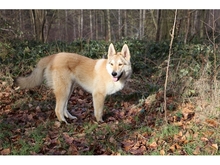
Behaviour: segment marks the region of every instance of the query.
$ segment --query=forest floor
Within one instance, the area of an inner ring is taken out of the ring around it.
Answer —
[[[219,116],[206,115],[204,107],[202,110],[195,104],[200,100],[196,97],[186,101],[181,101],[175,96],[171,95],[167,95],[167,108],[166,123],[163,107],[164,101],[163,90],[157,90],[153,92],[149,91],[149,84],[152,84],[151,78],[140,74],[133,74],[126,87],[121,91],[113,95],[107,97],[105,101],[104,123],[97,123],[94,118],[92,102],[92,96],[77,86],[68,102],[68,111],[79,118],[75,120],[68,120],[69,125],[58,122],[57,118],[54,111],[55,103],[53,92],[44,85],[30,90],[21,90],[13,85],[13,80],[9,74],[5,75],[7,68],[2,67],[0,70],[0,155],[220,155],[220,134],[219,127],[220,121]],[[161,84],[156,84],[163,86],[163,81]]]

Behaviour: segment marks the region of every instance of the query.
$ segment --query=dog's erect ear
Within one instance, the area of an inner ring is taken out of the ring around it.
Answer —
[[[108,50],[108,57],[115,55],[116,53],[115,49],[112,43],[111,43]]]
[[[121,53],[127,61],[130,61],[130,52],[128,47],[127,44],[123,44],[125,45],[122,47]]]

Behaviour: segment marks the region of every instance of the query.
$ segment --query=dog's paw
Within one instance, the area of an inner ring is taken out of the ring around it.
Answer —
[[[73,120],[76,119],[77,119],[77,117],[72,115],[68,112],[68,111],[67,109],[64,113],[65,117],[66,117]]]

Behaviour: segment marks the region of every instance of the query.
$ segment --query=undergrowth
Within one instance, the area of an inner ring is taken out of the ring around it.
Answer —
[[[93,113],[92,100],[91,95],[77,87],[74,91],[68,103],[68,110],[79,118],[73,121],[69,120],[71,124],[67,125],[58,122],[54,112],[55,100],[53,93],[44,84],[37,88],[29,90],[21,90],[14,85],[14,80],[17,76],[30,74],[39,59],[48,55],[64,51],[78,53],[93,58],[106,58],[109,43],[104,41],[86,41],[80,40],[69,43],[59,41],[44,44],[30,41],[21,42],[16,41],[9,43],[1,43],[0,62],[0,153],[6,155],[33,155],[37,154],[52,155],[153,155],[219,155],[219,122],[220,106],[218,102],[213,101],[211,93],[213,88],[210,84],[210,77],[212,74],[212,46],[203,44],[195,44],[183,45],[182,43],[174,42],[171,59],[167,93],[168,115],[168,124],[164,123],[163,96],[163,90],[167,56],[169,47],[169,42],[156,43],[142,40],[125,39],[114,43],[115,47],[119,52],[124,43],[128,44],[131,53],[133,73],[125,89],[111,96],[108,96],[105,102],[104,123],[96,123]],[[219,89],[215,91],[216,98],[219,98]],[[216,85],[219,86],[218,80]]]

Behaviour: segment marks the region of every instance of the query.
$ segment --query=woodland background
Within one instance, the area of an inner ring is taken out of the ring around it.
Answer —
[[[108,9],[90,10],[77,9],[71,10],[1,10],[0,11],[0,154],[5,155],[220,155],[220,134],[219,130],[220,118],[220,84],[219,80],[220,62],[219,42],[220,28],[220,10],[163,10],[159,9],[113,10]],[[39,59],[48,55],[64,51],[77,53],[93,58],[105,58],[111,41],[119,52],[123,45],[127,44],[131,53],[131,60],[133,73],[124,90],[107,97],[105,102],[104,123],[96,123],[93,113],[92,96],[77,86],[68,102],[68,111],[77,116],[77,120],[68,120],[69,125],[58,122],[54,112],[55,100],[52,90],[48,89],[44,83],[39,87],[21,90],[14,82],[17,77],[28,75],[33,69]]]
[[[0,32],[2,41],[18,39],[21,40],[34,40],[43,42],[60,41],[72,42],[77,39],[92,40],[98,40],[115,41],[123,38],[146,39],[152,41],[157,41],[157,42],[170,39],[170,33],[173,23],[174,10],[127,10],[104,10],[98,9],[100,10],[0,10]],[[208,38],[214,27],[216,34],[219,30],[220,22],[219,18],[220,14],[220,10],[179,10],[178,13],[175,33],[175,37],[182,41],[186,44],[192,41],[202,41]]]

